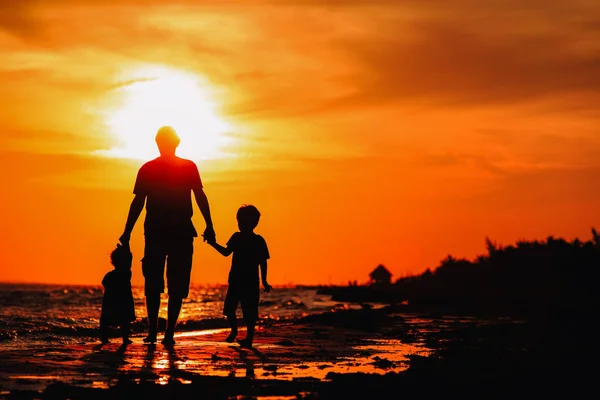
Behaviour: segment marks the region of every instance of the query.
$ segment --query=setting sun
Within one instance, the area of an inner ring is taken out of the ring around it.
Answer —
[[[214,158],[220,156],[220,149],[230,140],[226,135],[230,126],[216,114],[210,95],[210,87],[193,74],[168,68],[143,68],[124,76],[116,90],[118,94],[118,105],[111,108],[105,115],[105,120],[109,133],[115,136],[116,147],[102,153],[116,157],[142,159],[148,159],[158,155],[154,140],[154,135],[159,127],[165,125],[173,126],[181,137],[182,145],[178,152],[180,156],[196,160]]]

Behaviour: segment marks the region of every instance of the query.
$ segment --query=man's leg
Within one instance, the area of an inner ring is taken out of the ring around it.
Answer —
[[[160,293],[156,294],[146,294],[146,302],[148,329],[148,334],[144,341],[150,343],[156,342],[158,327],[158,317],[160,306]]]
[[[146,304],[148,327],[148,335],[143,342],[152,343],[156,342],[158,327],[158,317],[160,306],[160,296],[164,291],[164,272],[166,257],[163,240],[156,238],[145,236],[145,245],[144,256],[142,260],[142,270],[145,281],[145,288]]]
[[[188,297],[191,277],[191,272],[193,256],[193,237],[185,237],[183,238],[176,238],[171,241],[168,246],[167,271],[167,283],[169,299],[168,306],[168,315],[167,326],[162,344],[175,344],[174,335],[177,322],[182,306],[183,299]]]
[[[165,344],[174,344],[174,337],[175,329],[177,322],[181,309],[183,299],[179,297],[170,295],[168,303],[168,316],[167,325],[164,337],[162,343]]]

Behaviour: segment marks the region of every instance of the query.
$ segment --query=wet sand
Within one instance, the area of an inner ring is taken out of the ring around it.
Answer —
[[[427,356],[431,351],[421,343],[407,343],[381,334],[380,329],[371,332],[340,326],[331,317],[327,323],[312,322],[296,323],[267,323],[257,327],[253,349],[244,349],[237,344],[224,342],[228,334],[228,329],[181,332],[177,334],[175,346],[154,345],[143,343],[143,334],[131,337],[134,343],[126,346],[120,345],[120,339],[113,339],[106,345],[78,340],[34,349],[21,347],[18,342],[2,344],[0,355],[2,360],[0,385],[3,396],[43,393],[47,388],[57,384],[83,388],[109,388],[124,380],[162,385],[169,384],[190,384],[195,377],[218,377],[254,379],[260,382],[267,380],[310,383],[324,381],[329,373],[372,373],[401,372],[408,368],[410,355]],[[241,328],[238,338],[245,338],[245,329]]]
[[[264,322],[257,330],[253,349],[243,349],[239,345],[225,342],[228,331],[224,329],[182,332],[177,334],[175,346],[153,345],[143,343],[141,334],[132,336],[133,344],[122,346],[117,338],[107,345],[76,339],[41,348],[23,348],[18,342],[2,343],[0,347],[0,395],[4,398],[46,398],[50,399],[85,398],[242,398],[246,396],[265,398],[363,398],[373,395],[388,398],[386,394],[391,390],[407,393],[440,390],[450,383],[475,384],[504,382],[504,389],[515,385],[552,379],[557,357],[535,350],[536,340],[524,341],[531,333],[530,329],[517,322],[487,321],[470,318],[428,318],[395,314],[383,311],[365,310],[309,317],[294,323]],[[243,338],[246,332],[242,329],[238,337]]]

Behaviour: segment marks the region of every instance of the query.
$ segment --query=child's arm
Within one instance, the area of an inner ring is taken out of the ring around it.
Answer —
[[[226,257],[230,255],[233,251],[230,247],[224,247],[217,243],[212,241],[207,243],[210,245],[214,248],[221,254]]]
[[[234,251],[236,247],[236,243],[238,242],[239,235],[236,231],[227,242],[226,247],[218,244],[214,238],[208,238],[207,243],[217,250],[221,254],[226,257],[230,255]]]
[[[263,287],[265,288],[265,292],[270,292],[272,288],[267,282],[267,259],[265,259],[260,263],[260,267],[262,280]]]

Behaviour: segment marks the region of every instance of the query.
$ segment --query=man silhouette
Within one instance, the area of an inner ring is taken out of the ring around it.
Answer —
[[[198,235],[192,221],[193,208],[191,198],[192,192],[207,225],[203,235],[205,241],[215,239],[209,204],[205,193],[197,166],[193,161],[177,157],[175,153],[181,140],[173,128],[165,126],[159,129],[155,138],[160,154],[157,158],[146,163],[139,169],[133,191],[135,196],[130,207],[124,232],[119,240],[124,245],[128,245],[131,233],[142,210],[146,206],[146,216],[144,224],[145,247],[142,262],[142,270],[145,281],[144,287],[149,330],[144,342],[153,343],[157,341],[158,317],[160,305],[160,297],[165,287],[164,276],[166,267],[168,302],[168,314],[166,331],[162,343],[169,345],[174,344],[174,334],[183,299],[188,297],[189,291],[193,253],[193,241]]]

